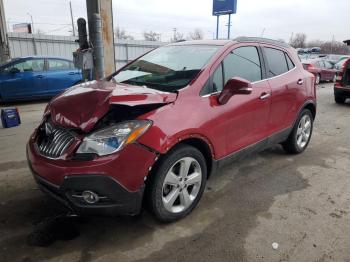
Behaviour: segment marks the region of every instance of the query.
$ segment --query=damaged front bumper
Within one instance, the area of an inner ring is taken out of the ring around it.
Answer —
[[[41,190],[66,206],[73,212],[80,215],[135,215],[139,213],[141,209],[144,189],[144,181],[148,174],[150,169],[156,160],[157,154],[148,149],[142,145],[134,144],[129,145],[119,152],[107,157],[96,157],[95,159],[86,161],[69,159],[50,159],[40,155],[32,138],[27,145],[27,159],[35,179]],[[98,202],[90,203],[83,198],[84,192],[93,192],[98,198]]]

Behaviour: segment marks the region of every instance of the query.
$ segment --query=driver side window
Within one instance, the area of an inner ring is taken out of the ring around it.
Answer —
[[[13,68],[19,69],[17,70],[20,72],[40,72],[44,70],[44,60],[42,59],[34,59],[32,60],[28,60],[20,62],[17,63],[8,68],[8,72],[9,71]]]

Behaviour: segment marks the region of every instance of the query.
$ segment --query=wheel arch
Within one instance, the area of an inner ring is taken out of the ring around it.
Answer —
[[[207,177],[210,178],[210,177],[214,170],[215,172],[215,164],[213,158],[213,152],[211,148],[207,142],[202,139],[198,137],[193,137],[182,140],[180,143],[176,144],[184,144],[192,146],[200,151],[203,155],[206,161],[207,167]]]
[[[157,170],[159,161],[163,157],[170,151],[175,149],[180,145],[188,145],[193,147],[200,151],[203,155],[206,161],[207,167],[207,177],[208,179],[211,175],[211,174],[215,172],[217,168],[216,162],[214,159],[214,152],[210,142],[200,136],[192,135],[182,139],[178,139],[176,143],[172,144],[172,146],[168,148],[167,148],[166,152],[162,153],[159,153],[155,163],[154,164],[150,173],[150,176],[153,177],[155,169],[156,170]]]
[[[313,118],[314,120],[316,117],[316,106],[314,102],[310,101],[309,101],[307,102],[306,102],[300,111],[300,113],[305,109],[307,109],[311,111]]]

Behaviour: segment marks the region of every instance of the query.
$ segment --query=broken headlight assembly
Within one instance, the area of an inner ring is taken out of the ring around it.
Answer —
[[[102,156],[112,154],[119,151],[127,145],[134,142],[136,140],[148,130],[152,124],[152,122],[147,120],[131,120],[133,121],[128,121],[117,124],[104,128],[93,133],[84,138],[83,142],[82,142],[77,151],[77,154],[96,154]]]

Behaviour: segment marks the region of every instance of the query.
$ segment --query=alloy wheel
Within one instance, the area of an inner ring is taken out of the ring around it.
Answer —
[[[202,179],[202,172],[201,167],[197,160],[191,157],[184,157],[177,161],[169,170],[166,175],[163,183],[162,192],[162,201],[165,208],[168,212],[174,213],[178,213],[188,209],[197,197],[201,187]]]
[[[304,115],[301,119],[298,126],[296,140],[297,138],[297,145],[302,149],[306,146],[309,140],[311,135],[312,121],[309,115]]]

